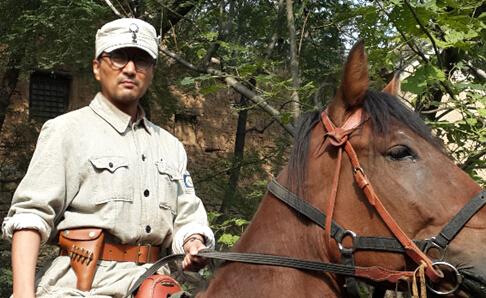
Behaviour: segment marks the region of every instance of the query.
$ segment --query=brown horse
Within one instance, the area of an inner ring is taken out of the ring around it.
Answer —
[[[357,109],[362,109],[367,117],[347,136],[378,197],[406,236],[412,239],[426,239],[438,234],[441,230],[472,198],[482,191],[480,186],[450,160],[438,141],[415,113],[406,107],[394,96],[399,82],[395,79],[381,92],[368,90],[368,65],[363,43],[358,43],[351,51],[345,65],[342,83],[335,97],[327,108],[327,113],[336,127],[341,127]],[[315,112],[305,116],[298,131],[289,164],[278,176],[277,181],[329,216],[329,209],[335,222],[358,235],[396,237],[353,178],[354,168],[344,153],[340,172],[336,175],[337,162],[339,153],[337,147],[329,145],[329,131],[323,124],[320,113]],[[288,256],[301,259],[332,263],[340,263],[339,250],[334,240],[329,243],[322,229],[284,204],[271,193],[267,193],[249,226],[233,249],[237,252],[252,252]],[[229,262],[218,269],[207,290],[196,297],[341,297],[347,295],[343,289],[344,277],[329,273],[319,273],[275,266],[245,264],[236,262]],[[459,269],[464,280],[458,289],[452,295],[456,297],[486,297],[486,212],[483,208],[476,213],[460,231],[443,253],[443,259]],[[354,253],[356,265],[364,267],[379,266],[395,270],[413,270],[418,266],[407,254],[358,250]],[[332,188],[336,188],[335,204],[330,203]],[[436,282],[447,288],[447,278]],[[394,285],[379,283],[383,286],[394,287]],[[332,184],[336,176],[337,184]]]

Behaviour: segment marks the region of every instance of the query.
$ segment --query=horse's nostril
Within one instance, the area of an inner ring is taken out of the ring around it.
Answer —
[[[434,293],[440,295],[448,295],[454,293],[458,289],[461,284],[463,280],[462,276],[459,272],[456,267],[455,267],[449,263],[442,261],[438,261],[433,263],[434,267],[442,272],[444,276],[440,282],[433,284],[429,282],[427,284],[428,289]]]

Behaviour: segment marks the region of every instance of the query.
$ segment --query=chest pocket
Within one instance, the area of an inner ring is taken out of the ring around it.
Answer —
[[[163,210],[171,211],[170,212],[174,217],[177,213],[177,197],[181,191],[180,184],[182,180],[182,175],[174,168],[169,165],[163,161],[159,161],[156,163],[158,174],[158,187],[159,207]]]
[[[130,180],[129,163],[127,158],[118,156],[107,156],[103,157],[91,158],[89,160],[93,167],[95,172],[93,184],[94,185],[95,199],[96,204],[104,203],[112,200],[133,201],[133,190],[132,181]]]

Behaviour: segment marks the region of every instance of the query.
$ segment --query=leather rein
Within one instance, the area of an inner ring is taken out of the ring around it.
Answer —
[[[322,212],[280,184],[274,178],[267,186],[268,191],[287,205],[323,229],[326,240],[326,244],[329,248],[331,238],[335,239],[342,257],[353,257],[354,252],[359,250],[403,253],[409,256],[416,264],[425,266],[425,273],[432,282],[436,282],[444,276],[439,266],[446,266],[456,274],[457,285],[444,293],[428,287],[437,294],[446,295],[453,293],[459,288],[462,278],[457,269],[452,265],[441,260],[432,261],[426,254],[430,248],[439,250],[442,258],[448,245],[467,223],[486,203],[486,190],[482,191],[473,198],[450,220],[436,236],[423,240],[411,240],[404,232],[386,209],[371,185],[368,178],[360,164],[357,154],[349,141],[349,135],[369,119],[361,108],[356,110],[341,127],[336,128],[324,110],[321,114],[321,120],[326,130],[326,139],[321,150],[330,144],[338,148],[338,159],[332,186],[326,209],[327,216]],[[360,236],[350,230],[345,229],[333,220],[334,209],[340,173],[343,149],[348,156],[353,168],[354,180],[364,193],[370,205],[374,207],[395,238],[368,236]],[[297,259],[291,257],[256,253],[220,252],[209,250],[202,250],[197,255],[202,257],[227,261],[286,267],[309,271],[333,273],[350,277],[357,277],[379,282],[385,281],[395,283],[404,279],[410,279],[415,275],[415,271],[397,271],[378,266],[363,267],[354,265],[354,260],[343,264]],[[165,264],[175,259],[182,258],[184,254],[174,254],[161,259],[152,265],[135,283],[128,295],[133,294],[141,283]],[[351,238],[352,242],[351,246],[344,246],[343,241],[347,236]]]

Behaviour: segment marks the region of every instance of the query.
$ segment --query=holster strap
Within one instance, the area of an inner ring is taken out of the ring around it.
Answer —
[[[148,263],[155,263],[159,257],[160,249],[158,246],[144,245],[130,245],[122,244],[106,243],[105,241],[100,257],[101,260],[111,261],[126,262],[133,262],[141,264]],[[61,249],[61,255],[69,255],[65,249]]]

